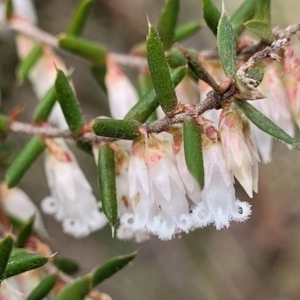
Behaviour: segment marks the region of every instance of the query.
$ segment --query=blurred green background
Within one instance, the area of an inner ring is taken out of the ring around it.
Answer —
[[[139,254],[132,264],[104,283],[99,288],[102,292],[106,292],[116,300],[203,300],[223,299],[228,300],[260,299],[285,300],[300,299],[300,152],[288,150],[284,145],[274,142],[273,163],[260,166],[260,176],[259,193],[250,200],[237,184],[237,196],[253,205],[253,214],[250,220],[243,224],[232,224],[229,230],[216,231],[213,227],[202,229],[168,242],[163,242],[154,238],[141,244],[120,241],[111,238],[110,227],[98,232],[83,240],[77,240],[62,233],[61,226],[50,217],[44,216],[45,223],[51,237],[49,244],[54,252],[80,261],[83,274],[114,255],[125,254],[138,249]],[[127,53],[134,44],[145,39],[147,32],[146,12],[153,24],[156,24],[164,1],[128,0],[95,0],[94,8],[84,32],[83,37],[106,44],[112,52]],[[24,122],[30,120],[36,100],[29,83],[17,86],[14,70],[18,61],[14,41],[14,36],[12,32],[1,34],[0,51],[0,81],[2,93],[1,113],[7,113],[16,105],[25,105],[25,110],[21,117]],[[92,78],[84,61],[74,56],[59,53],[64,59],[67,66],[74,68],[73,78],[76,91],[86,116],[87,120],[108,113],[107,100]],[[35,0],[40,27],[54,35],[63,31],[76,4],[77,0]],[[43,167],[43,160],[41,157],[25,176],[20,185],[37,204],[49,193]],[[283,26],[298,22],[300,18],[300,4],[297,0],[280,1],[273,1],[273,24]],[[1,152],[0,175],[3,180],[6,166],[29,137],[13,134],[8,140],[9,149]],[[89,179],[97,196],[96,170],[92,158],[79,150],[72,147],[83,170]],[[184,0],[182,4],[180,22],[202,18],[201,0]],[[213,35],[204,27],[198,35],[183,44],[198,49],[207,49],[215,46]],[[225,4],[230,15],[242,1],[226,1]],[[136,74],[133,70],[126,70],[133,79]]]

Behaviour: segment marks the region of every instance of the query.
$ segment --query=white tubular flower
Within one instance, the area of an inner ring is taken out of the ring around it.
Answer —
[[[220,116],[219,125],[220,134],[224,155],[227,162],[228,170],[232,171],[234,175],[243,187],[249,196],[249,197],[253,197],[252,190],[256,191],[257,193],[258,159],[255,143],[249,128],[247,128],[247,141],[244,132],[244,125],[240,116],[236,113],[232,107],[228,107],[223,109]],[[247,127],[247,120],[244,119],[245,127]]]
[[[79,167],[75,158],[63,140],[59,139],[53,140],[46,140],[48,148],[46,153],[45,168],[48,182],[52,197],[47,197],[42,201],[41,206],[44,212],[48,214],[54,215],[57,220],[62,222],[64,232],[79,238],[86,236],[92,232],[102,228],[106,223],[106,219],[103,213],[99,212],[96,199],[94,196],[90,185]]]
[[[46,230],[40,213],[38,209],[35,205],[30,199],[21,189],[17,188],[8,189],[7,184],[2,182],[0,185],[0,190],[1,206],[3,207],[3,211],[10,217],[17,219],[25,223],[31,216],[35,215],[34,229],[40,236],[47,237],[48,235]]]
[[[205,186],[202,192],[202,201],[195,208],[192,213],[195,226],[198,227],[206,226],[213,223],[218,230],[225,227],[229,227],[230,221],[235,221],[242,222],[248,219],[251,214],[251,206],[246,202],[241,202],[235,198],[235,191],[233,185],[233,178],[232,174],[228,169],[220,142],[216,143],[208,143],[203,151],[205,174]]]
[[[13,6],[15,15],[25,20],[29,23],[31,24],[35,24],[37,23],[37,19],[36,10],[34,4],[31,0],[13,0]]]
[[[129,183],[130,181],[129,193],[133,208],[134,213],[134,217],[131,221],[136,229],[142,229],[156,235],[161,239],[166,240],[170,239],[178,232],[188,232],[192,226],[192,221],[189,212],[188,202],[185,195],[185,190],[182,181],[175,165],[175,160],[172,153],[172,136],[167,133],[162,133],[158,135],[152,135],[146,140],[138,140],[134,141],[129,166]]]
[[[121,69],[113,59],[108,55],[107,64],[107,72],[105,80],[107,88],[108,97],[111,114],[113,118],[118,119],[123,119],[130,109],[135,105],[138,100],[138,95],[134,87],[130,81]]]

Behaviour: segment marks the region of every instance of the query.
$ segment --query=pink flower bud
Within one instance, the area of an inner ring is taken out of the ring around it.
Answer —
[[[110,57],[108,57],[107,62],[107,66],[106,83],[108,95],[109,105],[112,117],[116,119],[123,119],[130,109],[135,105],[138,100],[138,96],[136,91],[134,87],[130,81],[121,69],[114,60]]]
[[[247,143],[244,134],[244,125],[241,118],[234,110],[231,106],[230,106],[222,110],[219,122],[220,134],[224,155],[227,162],[228,169],[232,171],[234,175],[243,187],[249,196],[252,197],[252,190],[257,191],[257,183],[258,157],[253,154],[257,153],[255,143],[249,128],[247,128]],[[251,149],[248,149],[250,145]]]
[[[291,37],[291,42],[285,47],[285,51],[283,59],[284,70],[284,74],[283,78],[285,87],[287,92],[289,105],[294,117],[294,119],[300,128],[300,43],[297,37]]]

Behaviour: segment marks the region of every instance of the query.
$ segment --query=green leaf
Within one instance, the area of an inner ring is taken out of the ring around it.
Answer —
[[[8,119],[6,115],[0,114],[0,138],[3,134],[4,135],[8,132],[9,126]]]
[[[42,44],[38,43],[32,49],[25,59],[22,60],[17,67],[17,77],[20,84],[27,80],[30,73],[32,69],[36,64],[40,57],[42,56],[43,52],[43,48]]]
[[[150,92],[153,88],[153,84],[152,82],[150,73],[146,70],[141,70],[138,76],[138,88],[139,94],[141,97],[145,95]]]
[[[184,150],[185,154],[185,158],[188,169],[199,185],[201,190],[204,186],[204,168],[202,148],[201,135],[201,130],[198,124],[192,119],[185,119],[183,126]]]
[[[43,279],[32,291],[28,296],[26,300],[43,300],[54,287],[56,285],[57,279],[57,275],[53,274],[54,275],[50,275]]]
[[[24,250],[18,250],[14,252],[13,251],[10,257],[4,273],[3,276],[4,279],[23,273],[30,270],[35,269],[42,266],[48,262],[49,258],[46,257],[42,255],[35,253],[30,253]]]
[[[71,132],[74,134],[79,134],[83,127],[85,123],[84,117],[83,116],[78,102],[75,96],[71,86],[65,74],[61,70],[57,69],[57,76],[55,82],[55,87],[57,99],[61,107],[67,123]]]
[[[131,120],[135,120],[141,123],[144,123],[151,115],[156,110],[159,105],[159,103],[157,99],[157,96],[154,90],[152,90],[142,97],[127,114],[124,119]],[[185,75],[186,73],[186,67],[181,67],[176,69],[171,72],[171,78],[173,83],[175,87],[179,84]]]
[[[104,264],[100,267],[91,273],[92,277],[92,286],[94,287],[113,275],[123,268],[130,262],[134,259],[137,253],[138,252],[134,252],[132,253],[127,255],[115,257],[109,260]]]
[[[149,24],[149,32],[147,38],[147,57],[149,68],[151,74],[152,80],[157,97],[158,101],[166,115],[171,116],[173,115],[177,105],[178,101],[175,93],[174,88],[169,71],[168,65],[165,57],[163,47],[158,34],[151,24]]]
[[[6,3],[6,18],[7,20],[11,19],[14,13],[14,5],[13,0],[7,0]]]
[[[275,124],[268,118],[263,114],[260,112],[253,106],[246,101],[240,100],[236,100],[236,102],[235,102],[238,106],[253,123],[259,128],[263,131],[272,136],[276,139],[281,141],[292,146],[297,149],[300,149],[300,143],[292,137],[290,136],[283,130]]]
[[[201,80],[205,82],[210,86],[216,91],[220,91],[220,87],[219,86],[213,78],[206,70],[198,59],[189,54],[185,49],[181,48],[181,51],[188,63],[188,65],[192,72],[196,78]]]
[[[9,167],[6,173],[6,181],[9,188],[15,187],[20,181],[24,175],[26,173],[33,163],[46,148],[45,144],[41,138],[37,137],[33,137],[19,152]]]
[[[229,19],[224,9],[223,10],[218,26],[217,42],[219,54],[222,66],[225,73],[228,76],[234,77],[237,71],[237,62],[236,47],[235,36]]]
[[[181,67],[182,66],[186,65],[186,60],[182,53],[178,50],[171,50],[173,51],[168,51],[166,54],[166,58],[170,67],[173,68]]]
[[[269,0],[255,0],[255,14],[254,19],[262,22],[270,26],[271,24],[271,1]],[[271,27],[270,28],[271,30]]]
[[[237,36],[241,35],[245,28],[243,24],[253,18],[255,11],[255,0],[244,0],[242,4],[240,6],[231,17],[231,24],[234,32]],[[260,1],[263,2],[265,1]]]
[[[220,19],[221,15],[221,14],[217,8],[213,3],[211,0],[202,0],[203,10],[203,16],[206,23],[215,36],[217,36],[219,19]]]
[[[105,93],[107,93],[107,90],[105,82],[105,78],[107,70],[106,63],[100,64],[100,63],[91,66],[91,72],[95,80],[100,87],[104,92]]]
[[[105,64],[106,58],[106,50],[103,45],[85,40],[72,35],[71,35],[62,34],[58,36],[58,41],[60,48],[61,48],[74,54],[84,58],[85,59],[86,59],[92,63],[97,65],[100,64],[100,65]]]
[[[76,279],[71,282],[62,289],[53,300],[65,300],[69,299],[76,300],[81,300],[85,299],[85,297],[91,290],[93,288],[104,280],[111,276],[128,264],[136,255],[136,251],[134,253],[127,255],[114,258],[108,261],[103,265],[90,273]]]
[[[34,122],[39,123],[41,123],[46,122],[52,110],[52,109],[56,102],[57,96],[56,98],[56,93],[54,85],[53,87],[51,87],[45,95],[39,102],[35,109],[33,116],[33,118]]]
[[[165,50],[170,48],[172,46],[174,39],[175,29],[177,24],[180,5],[180,0],[167,0],[163,9],[160,19],[158,27],[158,31],[161,38],[162,43]]]
[[[116,189],[115,170],[115,163],[114,152],[107,143],[99,146],[98,161],[98,181],[100,190],[102,209],[108,220],[112,228],[116,227],[118,223],[118,209]]]
[[[23,247],[25,243],[26,243],[28,239],[31,235],[32,234],[35,220],[35,215],[33,215],[21,228],[16,240],[15,245],[17,247]]]
[[[55,300],[65,300],[69,299],[76,300],[82,300],[86,298],[84,297],[88,294],[92,287],[91,282],[92,284],[92,279],[90,275],[89,274],[82,277],[80,277],[74,280],[68,284],[58,293],[54,299]]]
[[[176,27],[173,40],[175,41],[173,42],[179,42],[188,38],[192,36],[197,33],[200,29],[201,27],[201,23],[197,21],[192,21],[185,23]]]
[[[246,22],[244,25],[249,31],[259,37],[264,41],[270,44],[272,43],[274,39],[271,29],[269,25],[261,21],[257,20],[253,20]]]
[[[13,247],[13,245],[14,241],[12,236],[10,235],[12,234],[7,234],[0,242],[0,283],[8,263]]]
[[[53,263],[60,271],[61,271],[69,275],[72,275],[79,271],[80,268],[78,263],[74,260],[69,258],[55,257],[54,256]]]
[[[76,9],[73,14],[69,25],[67,31],[68,33],[73,35],[80,36],[83,30],[86,23],[91,10],[92,4],[93,4],[93,0],[82,0],[76,8]]]
[[[138,137],[139,135],[139,126],[140,124],[134,120],[118,120],[102,118],[98,118],[93,121],[93,122],[92,126],[91,126],[96,135],[101,136],[115,138],[119,139],[132,140]]]
[[[141,70],[138,77],[139,84],[138,88],[139,86],[140,101],[141,99],[141,97],[145,96],[145,95],[153,90],[153,84],[152,82],[150,72],[149,74],[148,70]],[[156,111],[155,111],[148,117],[147,122],[152,122],[156,120],[157,120],[157,118]]]

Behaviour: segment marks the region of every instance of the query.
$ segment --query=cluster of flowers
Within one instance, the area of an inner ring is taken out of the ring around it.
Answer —
[[[140,242],[152,235],[157,235],[160,239],[169,240],[177,234],[212,224],[218,229],[228,227],[231,221],[245,221],[251,214],[251,205],[236,199],[234,187],[234,177],[238,180],[251,198],[253,191],[257,192],[259,154],[264,162],[270,161],[272,141],[271,137],[250,124],[245,115],[232,103],[227,103],[220,111],[212,110],[197,118],[197,122],[202,129],[202,142],[205,177],[205,185],[201,191],[198,184],[189,172],[185,160],[181,125],[177,125],[168,131],[155,134],[141,133],[140,137],[132,142],[122,141],[111,143],[116,155],[116,178],[118,205],[118,215],[121,222],[116,235],[122,239],[134,239]],[[64,231],[76,237],[82,237],[104,226],[106,222],[104,214],[100,211],[95,197],[89,184],[70,150],[62,139],[46,139],[47,149],[45,163],[46,173],[52,196],[44,199],[41,205],[44,212],[53,215],[62,222]],[[266,63],[265,76],[258,90],[267,98],[251,102],[265,115],[291,135],[294,134],[293,118],[300,125],[299,71],[300,47],[298,39],[294,38],[286,48],[281,63],[271,60]],[[112,58],[108,55],[106,82],[112,118],[121,119],[138,100],[138,96],[132,84]],[[53,85],[56,74],[53,62],[61,69],[65,69],[64,64],[50,48],[45,46],[43,55],[29,75],[38,99],[41,99]],[[176,89],[178,100],[182,103],[193,105],[202,101],[211,88],[203,82],[196,83],[186,76]],[[206,61],[204,65],[214,78],[220,83],[224,76],[219,63]],[[62,129],[68,128],[61,111],[57,104],[49,120],[53,124]],[[20,57],[25,57],[32,48],[33,42],[22,36],[18,36],[18,46]],[[97,145],[93,148],[97,154]],[[156,114],[161,116],[161,109]]]

